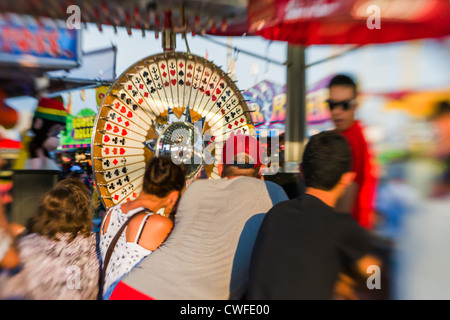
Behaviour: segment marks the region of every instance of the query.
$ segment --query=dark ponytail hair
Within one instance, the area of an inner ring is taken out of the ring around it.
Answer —
[[[186,179],[185,181],[186,170],[184,166],[173,163],[170,157],[153,157],[146,167],[145,176],[144,174],[143,190],[145,193],[154,195],[160,198],[166,197],[171,191],[180,191],[185,187]]]

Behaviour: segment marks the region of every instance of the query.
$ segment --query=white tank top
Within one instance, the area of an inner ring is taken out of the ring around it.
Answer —
[[[153,212],[149,212],[143,219],[136,237],[135,242],[127,242],[126,235],[126,227],[119,238],[112,254],[105,274],[104,293],[104,297],[108,297],[112,291],[110,287],[115,284],[137,264],[145,257],[149,255],[152,251],[145,249],[138,244],[139,238],[143,228],[149,216],[153,214]],[[105,222],[109,214],[110,218],[108,226],[102,226],[100,236],[100,249],[102,257],[102,263],[104,264],[106,253],[111,242],[121,227],[129,217],[145,208],[141,207],[131,210],[125,214],[121,209],[121,205],[119,204],[111,208],[104,217]],[[102,234],[104,229],[106,229],[106,233]]]

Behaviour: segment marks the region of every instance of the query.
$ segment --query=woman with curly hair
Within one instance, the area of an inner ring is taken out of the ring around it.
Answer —
[[[27,226],[27,234],[19,240],[18,245],[22,266],[18,273],[8,275],[6,279],[0,280],[0,299],[28,299],[49,300],[96,299],[98,294],[99,266],[99,261],[96,249],[96,237],[92,230],[92,220],[93,212],[87,187],[77,179],[67,179],[60,182],[50,191],[43,196],[35,216],[31,218]]]

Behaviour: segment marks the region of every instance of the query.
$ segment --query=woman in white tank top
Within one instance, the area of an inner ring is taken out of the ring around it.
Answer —
[[[177,203],[185,184],[185,170],[183,166],[175,165],[168,157],[154,157],[146,166],[142,191],[136,200],[117,205],[109,209],[103,220],[100,232],[100,249],[104,266],[106,253],[112,241],[122,226],[131,216],[136,214],[122,232],[112,252],[107,268],[103,267],[104,276],[103,293],[103,299],[108,299],[119,280],[144,258],[157,249],[165,240],[173,228],[173,222]]]

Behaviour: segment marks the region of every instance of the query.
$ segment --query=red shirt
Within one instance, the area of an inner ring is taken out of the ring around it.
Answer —
[[[369,151],[368,146],[363,134],[363,129],[358,121],[354,121],[356,122],[348,129],[340,133],[345,136],[350,145],[352,154],[352,171],[356,172],[355,181],[359,187],[352,213],[354,218],[357,220],[360,225],[368,229],[372,229],[374,222],[374,206],[376,182],[375,167],[372,161],[372,157]]]

